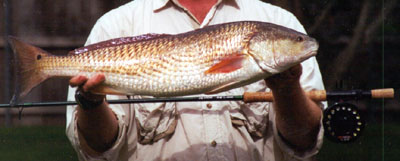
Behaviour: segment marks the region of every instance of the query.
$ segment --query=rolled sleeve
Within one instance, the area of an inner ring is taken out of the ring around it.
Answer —
[[[121,106],[117,105],[110,105],[110,107],[116,116],[118,120],[118,135],[116,140],[114,144],[110,149],[103,153],[99,153],[92,149],[86,144],[86,140],[80,135],[79,130],[77,124],[77,119],[76,115],[77,113],[76,106],[67,106],[67,123],[66,134],[71,143],[73,147],[77,153],[79,160],[116,160],[119,156],[120,149],[123,147],[126,142],[126,136],[127,124],[124,119],[125,115],[123,110]],[[69,95],[67,100],[73,100],[73,97]],[[76,89],[71,88],[69,93],[75,93],[71,91]],[[110,97],[116,97],[114,96],[108,97],[108,99],[114,99]]]
[[[315,139],[316,141],[315,145],[311,148],[307,150],[303,151],[300,151],[296,150],[289,145],[282,137],[279,133],[277,128],[276,121],[273,121],[273,128],[272,126],[274,138],[276,142],[279,147],[286,155],[282,156],[287,157],[282,160],[300,160],[304,161],[308,160],[312,160],[312,157],[316,155],[319,151],[322,146],[323,140],[324,131],[322,123],[322,118],[320,121],[319,130],[318,134]],[[275,115],[274,112],[271,112],[272,116],[273,114],[272,119],[276,120],[275,119]],[[273,110],[274,109],[270,110],[273,111]]]

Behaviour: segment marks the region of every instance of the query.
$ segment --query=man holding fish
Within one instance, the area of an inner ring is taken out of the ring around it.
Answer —
[[[274,103],[212,102],[187,102],[120,105],[108,105],[105,100],[105,95],[94,92],[108,80],[107,74],[100,72],[91,76],[77,75],[70,80],[71,87],[79,87],[76,94],[74,88],[70,88],[68,99],[79,101],[80,107],[67,107],[67,135],[78,154],[80,160],[253,160],[311,160],[321,147],[323,132],[321,121],[323,104],[310,100],[305,94],[305,90],[319,90],[324,89],[318,65],[313,55],[300,63],[273,67],[259,62],[256,51],[270,52],[282,54],[286,51],[306,50],[309,46],[304,47],[305,41],[312,41],[316,53],[317,43],[305,35],[284,29],[286,34],[269,34],[268,42],[260,41],[256,34],[239,38],[241,43],[248,42],[248,44],[233,52],[215,61],[209,62],[210,68],[201,66],[193,68],[193,72],[205,70],[202,74],[221,74],[224,78],[231,77],[230,73],[247,73],[250,69],[243,70],[250,63],[255,63],[260,72],[268,70],[269,75],[265,75],[257,80],[237,82],[230,80],[221,86],[214,86],[203,93],[221,95],[237,95],[246,92],[260,92],[273,91]],[[260,21],[284,26],[305,33],[304,29],[292,14],[278,7],[256,0],[135,0],[107,13],[97,21],[88,38],[86,45],[92,44],[110,39],[154,33],[140,42],[145,42],[159,38],[164,38],[165,34],[178,34],[222,23],[241,21]],[[229,33],[229,29],[215,29],[215,33],[209,35],[207,42],[217,41],[220,32]],[[273,56],[273,63],[285,62],[294,57],[290,54],[283,57]],[[177,85],[183,86],[203,83],[190,80]],[[150,63],[149,68],[156,70],[169,63],[154,65]],[[127,98],[125,96],[107,95],[107,99]],[[185,44],[168,44],[176,50],[177,46]],[[190,55],[181,60],[188,61],[192,59]],[[136,99],[147,96],[133,94]],[[189,74],[191,70],[176,69]],[[155,94],[152,96],[168,96],[168,94]],[[173,43],[175,38],[165,38]],[[214,32],[213,28],[207,28],[210,32]],[[243,53],[254,57],[244,57]],[[112,93],[121,94],[114,89]],[[145,67],[147,62],[141,62]],[[276,46],[265,44],[278,44]]]

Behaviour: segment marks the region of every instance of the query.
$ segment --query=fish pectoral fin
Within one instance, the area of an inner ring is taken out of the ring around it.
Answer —
[[[220,63],[215,64],[206,71],[205,70],[205,74],[209,74],[224,73],[228,73],[232,72],[241,68],[243,63],[242,63],[246,58],[246,56],[242,54],[238,54],[236,55],[230,56],[223,59],[219,62]]]
[[[230,82],[221,86],[218,87],[212,90],[205,93],[205,94],[209,95],[210,94],[214,94],[229,90],[230,89],[234,87],[234,85],[238,83],[238,81],[233,81],[235,82]]]
[[[90,92],[97,94],[103,94],[118,95],[127,95],[126,93],[122,92],[108,86],[102,85],[99,86],[91,90]]]

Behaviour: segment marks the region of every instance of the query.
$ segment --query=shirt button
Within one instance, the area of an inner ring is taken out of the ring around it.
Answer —
[[[209,103],[206,105],[208,109],[211,109],[212,108],[212,104]]]
[[[216,147],[217,143],[216,141],[212,141],[211,144],[212,147]]]

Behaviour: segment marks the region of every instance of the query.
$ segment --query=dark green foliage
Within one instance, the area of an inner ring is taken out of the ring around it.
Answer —
[[[32,127],[22,127],[4,128],[0,128],[0,161],[43,161],[70,161],[77,160],[77,156],[71,145],[68,140],[65,134],[65,126],[34,126]]]

